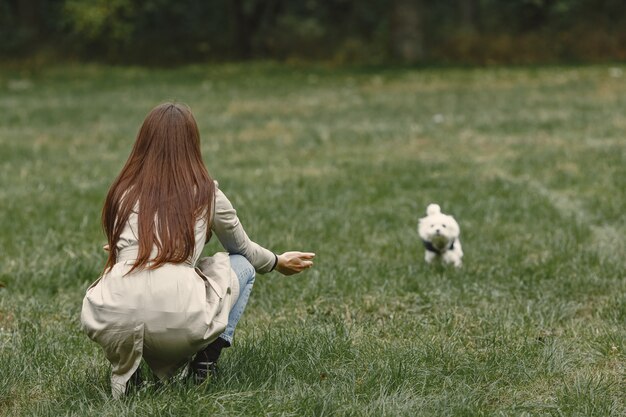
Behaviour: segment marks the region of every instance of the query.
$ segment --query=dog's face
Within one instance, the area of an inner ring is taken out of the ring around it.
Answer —
[[[429,215],[419,220],[418,232],[422,240],[430,242],[439,249],[443,249],[451,244],[456,239],[459,237],[460,230],[458,224],[452,216],[447,215],[440,213]]]

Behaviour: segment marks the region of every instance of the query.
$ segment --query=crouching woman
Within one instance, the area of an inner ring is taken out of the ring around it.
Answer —
[[[102,214],[102,223],[108,242],[108,257],[103,275],[89,287],[83,301],[81,316],[82,325],[89,337],[102,346],[107,359],[112,365],[111,385],[114,398],[123,395],[130,379],[136,376],[142,358],[160,380],[170,377],[187,364],[188,372],[199,383],[213,372],[222,349],[231,345],[236,326],[244,311],[257,273],[268,273],[275,269],[285,275],[298,273],[312,266],[313,253],[289,252],[277,255],[250,240],[243,228],[231,203],[210,177],[201,157],[199,130],[190,109],[186,105],[166,103],[153,109],[143,122],[128,160],[108,192]],[[203,247],[211,237],[214,233],[226,251],[199,260]]]

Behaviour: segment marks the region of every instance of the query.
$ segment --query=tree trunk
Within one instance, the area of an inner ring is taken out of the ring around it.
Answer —
[[[243,0],[231,0],[234,30],[234,35],[233,44],[236,57],[242,59],[247,59],[251,57],[252,51],[252,35],[250,25],[244,9]]]
[[[421,0],[394,0],[391,6],[390,26],[391,44],[391,48],[395,57],[406,63],[414,63],[424,59],[423,30],[423,22],[422,17],[423,9]]]
[[[38,0],[17,0],[17,14],[20,28],[26,31],[29,35],[33,37],[37,35],[39,31],[38,6]]]
[[[233,19],[234,33],[234,47],[237,58],[244,59],[252,58],[253,54],[254,38],[258,35],[260,28],[264,25],[270,25],[274,23],[280,11],[282,5],[281,0],[256,0],[253,4],[252,10],[246,11],[244,5],[245,0],[232,0],[231,3]]]
[[[459,0],[460,25],[462,29],[467,32],[471,32],[475,31],[476,27],[476,0]]]

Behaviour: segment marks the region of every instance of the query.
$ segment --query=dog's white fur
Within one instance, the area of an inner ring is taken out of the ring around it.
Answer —
[[[457,222],[452,216],[441,213],[440,205],[434,204],[430,204],[427,208],[427,216],[419,219],[418,229],[418,233],[426,248],[425,255],[425,262],[430,263],[436,258],[440,258],[444,263],[451,264],[457,267],[461,267],[463,254],[461,243],[459,239],[460,233],[460,228]]]

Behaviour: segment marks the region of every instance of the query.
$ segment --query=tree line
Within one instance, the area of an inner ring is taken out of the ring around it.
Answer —
[[[463,64],[568,62],[626,60],[626,3],[622,0],[343,0],[0,0],[0,58],[20,59],[42,54],[61,59],[93,60],[118,63],[169,64],[208,61],[255,59],[301,60],[319,60],[367,63],[458,63]]]

